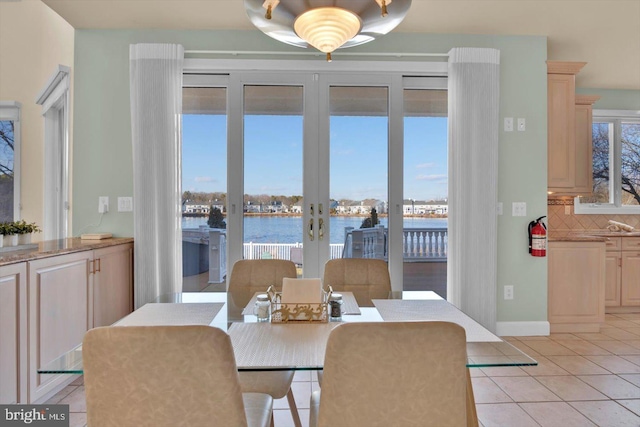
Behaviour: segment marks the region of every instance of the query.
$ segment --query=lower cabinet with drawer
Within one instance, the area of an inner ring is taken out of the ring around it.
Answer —
[[[39,250],[19,255],[23,257],[16,261],[0,256],[0,404],[15,404],[40,403],[45,401],[75,378],[68,374],[39,374],[38,370],[81,343],[86,331],[94,327],[109,325],[130,313],[133,308],[133,239],[122,238],[93,244],[75,239],[41,243]],[[8,253],[15,258],[16,253]]]
[[[606,251],[606,270],[605,293],[605,303],[608,311],[614,312],[617,307],[626,308],[631,307],[635,307],[640,311],[640,237],[614,237],[607,240]]]
[[[600,326],[604,321],[605,305],[605,245],[601,242],[584,242],[559,241],[548,243],[548,319],[552,333],[591,332],[599,332]]]

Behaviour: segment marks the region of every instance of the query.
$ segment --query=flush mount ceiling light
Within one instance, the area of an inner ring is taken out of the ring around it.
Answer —
[[[291,45],[307,48],[311,46],[328,55],[326,60],[331,61],[331,54],[335,49],[356,46],[373,40],[391,31],[403,20],[411,4],[411,0],[244,0],[245,8],[252,24],[272,38]]]

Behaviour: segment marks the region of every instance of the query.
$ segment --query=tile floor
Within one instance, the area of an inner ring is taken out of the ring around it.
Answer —
[[[535,367],[489,368],[471,370],[478,415],[483,427],[540,427],[598,426],[603,427],[640,426],[640,313],[607,315],[606,323],[598,334],[554,334],[548,337],[527,337],[507,338],[511,343],[536,359],[540,365]],[[81,427],[86,425],[86,409],[82,377],[51,398],[48,403],[64,403],[70,405],[72,427]],[[310,372],[298,372],[292,387],[303,424],[308,422],[310,393],[318,387],[315,374]],[[286,427],[294,425],[285,398],[274,402],[275,427]]]

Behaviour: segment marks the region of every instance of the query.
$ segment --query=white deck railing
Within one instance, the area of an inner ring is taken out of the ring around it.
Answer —
[[[405,262],[446,261],[448,246],[448,236],[447,229],[439,228],[404,228],[403,233],[403,257]],[[346,228],[345,233],[345,244],[330,244],[330,259],[341,258],[387,258],[387,229],[383,227],[364,229],[354,229]],[[198,229],[183,229],[183,242],[192,244],[208,246],[208,257],[201,257],[201,263],[209,262],[203,268],[209,270],[209,283],[222,283],[227,273],[226,246],[226,230],[212,229],[203,226]],[[292,260],[298,264],[302,264],[302,243],[256,243],[251,242],[243,244],[243,259],[281,259]],[[198,249],[199,254],[203,251]]]

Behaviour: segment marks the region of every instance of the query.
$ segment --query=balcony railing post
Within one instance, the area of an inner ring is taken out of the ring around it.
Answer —
[[[226,274],[226,235],[221,232],[221,230],[215,229],[209,229],[209,278],[208,283],[220,283],[224,282],[224,277]]]
[[[351,258],[363,258],[365,249],[364,246],[365,245],[364,238],[364,234],[362,229],[353,229],[351,233],[352,239],[351,238],[352,243],[351,248]]]

